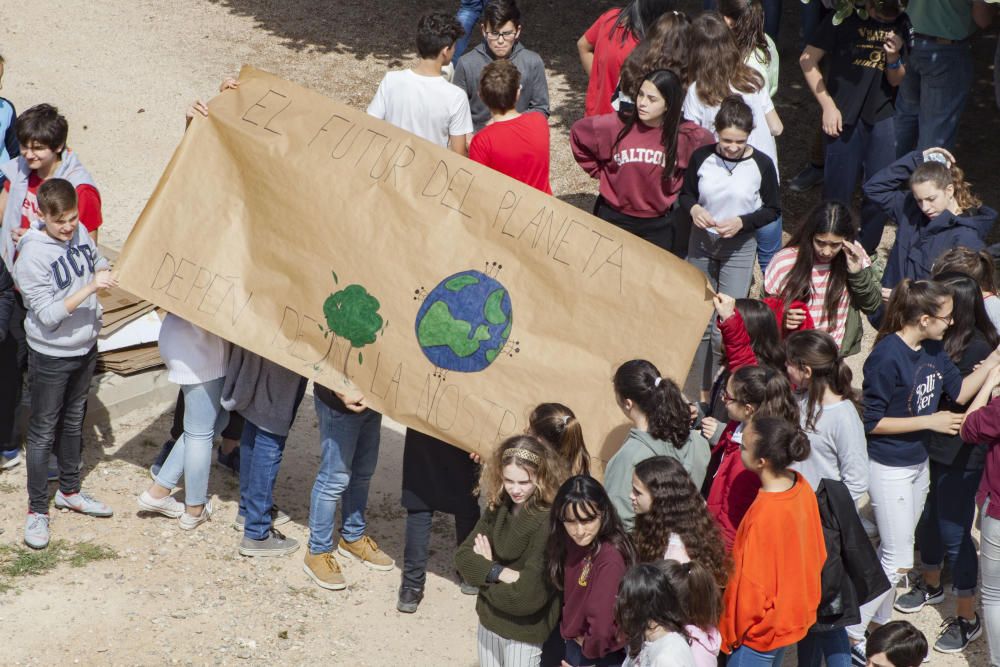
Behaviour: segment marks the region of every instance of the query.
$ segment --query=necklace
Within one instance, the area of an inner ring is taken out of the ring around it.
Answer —
[[[586,587],[588,584],[590,574],[592,566],[592,557],[596,555],[600,549],[600,544],[598,547],[592,554],[588,554],[584,559],[584,564],[577,582],[580,587]]]
[[[746,153],[746,148],[745,146],[739,157],[732,160],[726,157],[722,153],[718,153],[724,167],[728,173],[729,176],[732,176],[735,170],[739,165]],[[733,166],[730,169],[729,162],[733,162]]]

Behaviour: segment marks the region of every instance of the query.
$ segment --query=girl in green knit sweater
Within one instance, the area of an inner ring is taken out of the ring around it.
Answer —
[[[556,492],[566,476],[564,463],[551,447],[533,436],[515,436],[503,442],[482,469],[479,490],[487,503],[487,510],[456,553],[455,564],[464,581],[479,587],[476,609],[480,620],[477,634],[479,663],[483,667],[534,667],[540,663],[542,645],[558,622],[560,608],[558,595],[548,579],[545,567],[545,551],[549,530],[549,511]]]

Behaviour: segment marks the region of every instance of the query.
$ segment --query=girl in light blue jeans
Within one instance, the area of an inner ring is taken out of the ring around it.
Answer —
[[[169,313],[161,328],[159,343],[160,353],[168,369],[168,378],[181,386],[184,399],[184,433],[176,442],[170,454],[154,478],[154,483],[138,497],[139,509],[178,519],[181,529],[190,530],[210,519],[212,508],[207,497],[213,440],[227,424],[228,413],[221,408],[220,401],[224,382],[227,345],[225,341]],[[170,495],[184,474],[185,504],[180,503]]]

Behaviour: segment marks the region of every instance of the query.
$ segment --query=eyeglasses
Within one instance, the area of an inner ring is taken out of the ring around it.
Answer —
[[[503,32],[489,31],[484,32],[490,40],[499,41],[501,38],[506,41],[512,40],[517,34],[519,30],[508,30]]]
[[[949,313],[947,316],[928,315],[933,318],[940,320],[946,324],[950,325],[954,323],[953,313]]]
[[[721,396],[723,403],[727,405],[736,401],[735,397],[734,397],[724,388]]]

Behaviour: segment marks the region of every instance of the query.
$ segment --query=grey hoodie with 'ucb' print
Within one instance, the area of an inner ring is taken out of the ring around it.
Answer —
[[[23,298],[27,311],[25,330],[29,347],[38,353],[56,357],[74,357],[86,354],[96,342],[101,326],[101,308],[96,293],[89,296],[72,312],[68,312],[64,302],[66,298],[78,291],[94,280],[96,271],[109,268],[107,260],[102,257],[84,227],[80,225],[72,242],[62,242],[51,237],[43,230],[27,229],[17,246],[18,253],[14,266],[14,280]]]

